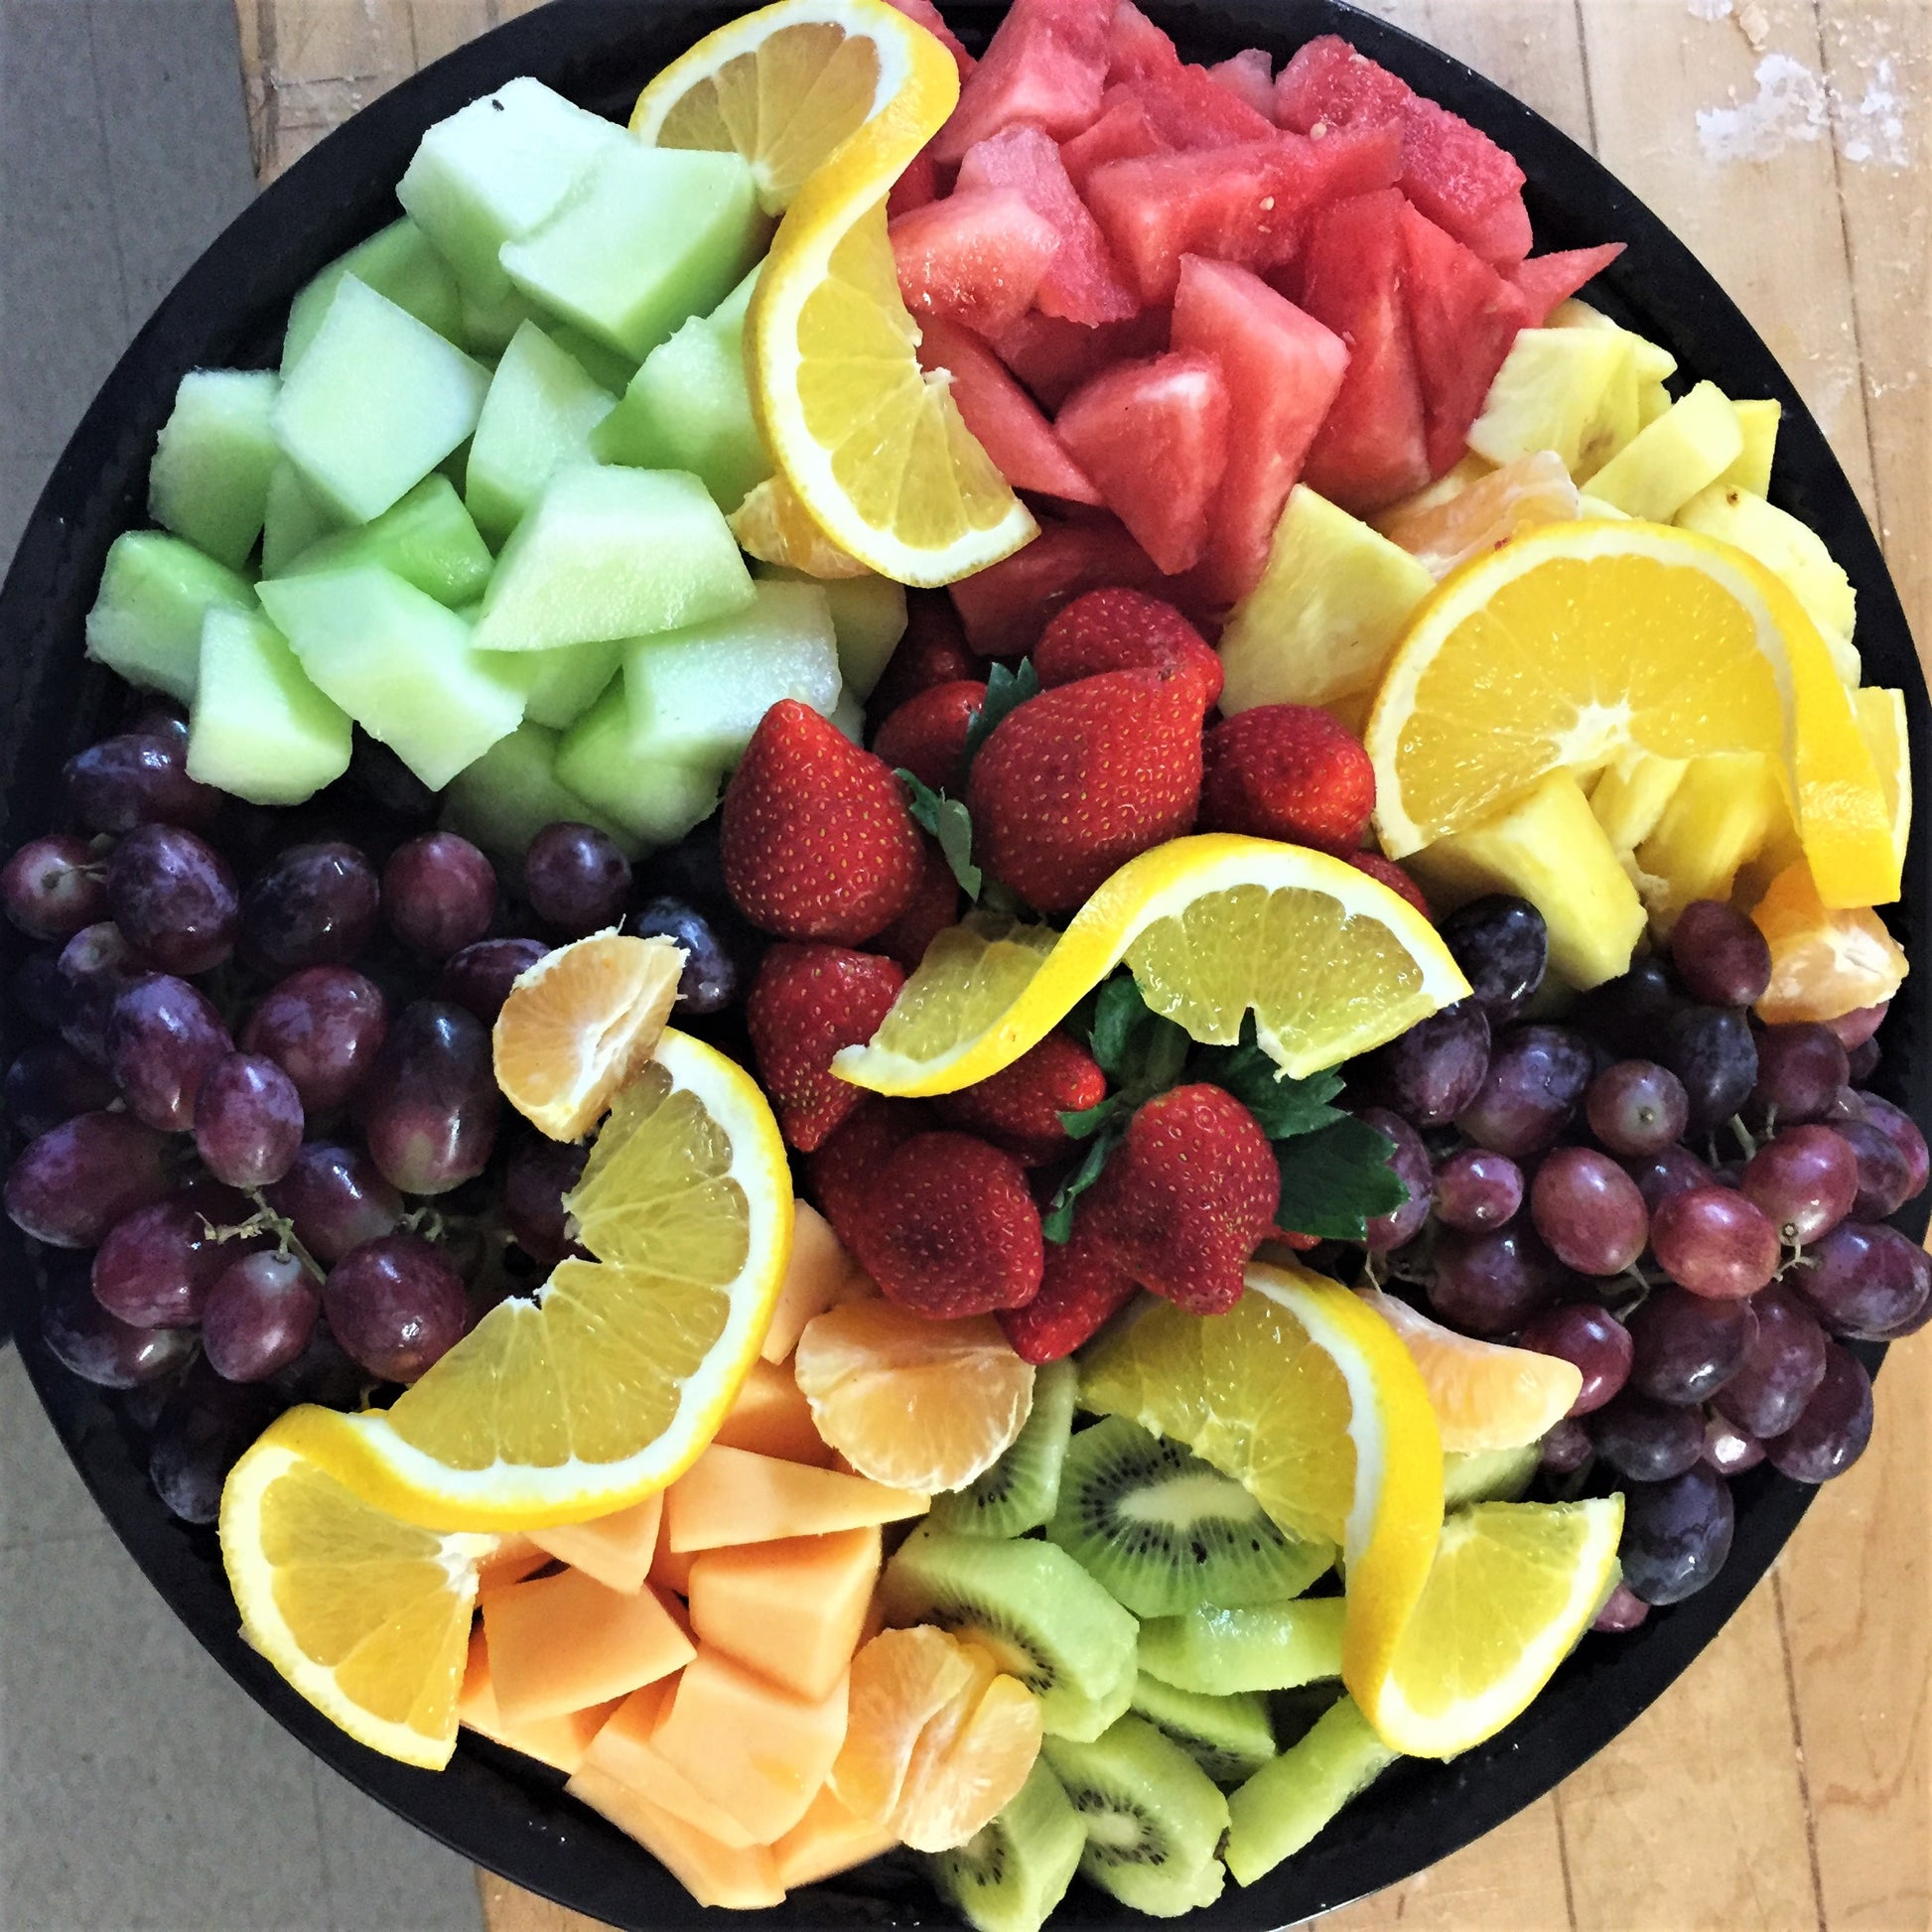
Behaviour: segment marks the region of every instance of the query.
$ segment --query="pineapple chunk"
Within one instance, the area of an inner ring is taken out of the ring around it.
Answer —
[[[1498,466],[1541,450],[1556,450],[1575,480],[1586,482],[1632,439],[1637,430],[1636,338],[1621,329],[1548,328],[1520,332],[1488,392],[1483,411],[1469,432],[1468,447]]]
[[[1695,495],[1722,475],[1742,454],[1742,435],[1734,407],[1715,383],[1699,382],[1689,394],[1652,423],[1591,479],[1591,493],[1641,518],[1667,523]]]
[[[1674,355],[1661,345],[1631,331],[1624,330],[1609,317],[1579,298],[1571,298],[1559,307],[1547,321],[1545,327],[1579,327],[1617,332],[1626,336],[1631,344],[1639,385],[1661,384],[1677,371],[1678,363]]]
[[[1277,525],[1262,579],[1232,612],[1219,641],[1226,682],[1220,705],[1225,714],[1284,701],[1319,706],[1370,688],[1415,609],[1435,588],[1429,572],[1404,550],[1306,486],[1296,486]]]
[[[1734,402],[1744,443],[1742,454],[1718,481],[1721,484],[1730,485],[1762,495],[1768,495],[1776,443],[1781,421],[1781,404],[1774,400],[1747,400]]]
[[[1618,857],[1627,859],[1654,830],[1687,767],[1685,760],[1671,759],[1633,748],[1622,753],[1599,776],[1588,796],[1592,811]]]
[[[1908,751],[1905,696],[1901,690],[1867,686],[1853,693],[1859,728],[1871,754],[1892,825],[1894,846],[1902,867],[1909,834],[1913,801]]]
[[[1656,883],[1645,897],[1653,931],[1664,938],[1685,906],[1699,898],[1729,899],[1740,869],[1776,854],[1776,870],[1799,852],[1784,781],[1775,760],[1761,753],[1713,754],[1689,761],[1651,833],[1636,847],[1636,864]]]
[[[1615,505],[1607,502],[1586,490],[1579,493],[1578,518],[1585,520],[1630,520],[1628,513]]]
[[[1435,905],[1447,909],[1493,891],[1520,895],[1538,907],[1549,928],[1550,964],[1569,985],[1583,991],[1624,973],[1645,925],[1644,907],[1574,774],[1559,768],[1485,824],[1444,838],[1406,860]]]
[[[1638,395],[1638,420],[1640,428],[1647,428],[1667,414],[1674,405],[1674,399],[1665,383],[1660,380],[1640,383]]]

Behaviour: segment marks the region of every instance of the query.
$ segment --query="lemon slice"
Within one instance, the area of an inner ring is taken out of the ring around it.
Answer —
[[[234,1466],[224,1486],[218,1523],[223,1562],[247,1638],[297,1691],[357,1741],[407,1763],[436,1770],[449,1762],[457,1739],[458,1709],[480,1565],[497,1546],[494,1536],[441,1533],[400,1522],[357,1497],[290,1443],[301,1431],[286,1418],[271,1427]]]
[[[1384,850],[1398,859],[1488,816],[1504,801],[1559,766],[1587,774],[1629,748],[1680,760],[1718,752],[1758,751],[1777,760],[1806,852],[1828,905],[1871,905],[1897,897],[1901,873],[1879,777],[1824,639],[1789,590],[1740,549],[1691,532],[1627,520],[1553,523],[1516,537],[1455,571],[1422,607],[1389,663],[1365,736],[1377,775],[1377,821]]]
[[[444,1528],[510,1531],[584,1521],[626,1507],[673,1481],[702,1451],[758,1354],[789,1260],[793,1197],[784,1149],[766,1101],[744,1070],[706,1044],[666,1029],[652,1061],[618,1096],[569,1206],[595,1262],[565,1260],[533,1298],[502,1302],[387,1410],[351,1416],[313,1407],[290,1411],[277,1430],[366,1501],[408,1521]]]
[[[1219,833],[1173,840],[1135,858],[1105,881],[1062,933],[977,915],[937,936],[870,1042],[841,1050],[832,1063],[840,1076],[877,1092],[917,1096],[956,1091],[1001,1070],[1045,1036],[1081,997],[1125,959],[1150,1006],[1204,1042],[1234,1043],[1251,1009],[1260,1045],[1292,1076],[1302,1077],[1382,1043],[1470,989],[1432,925],[1399,896],[1344,861],[1303,848]]]

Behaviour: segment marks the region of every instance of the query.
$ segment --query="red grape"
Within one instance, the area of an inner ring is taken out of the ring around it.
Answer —
[[[1389,1213],[1367,1220],[1365,1246],[1370,1253],[1389,1253],[1413,1240],[1428,1218],[1432,1203],[1431,1171],[1428,1153],[1414,1127],[1394,1113],[1378,1106],[1361,1109],[1360,1119],[1387,1137],[1394,1146],[1388,1166],[1409,1192],[1406,1202]]]
[[[1676,1282],[1696,1295],[1716,1299],[1740,1299],[1754,1294],[1772,1279],[1780,1259],[1779,1231],[1762,1209],[1742,1194],[1721,1185],[1691,1188],[1666,1198],[1652,1214],[1650,1236],[1652,1249],[1659,1266]]]
[[[416,1235],[399,1233],[382,1237],[353,1249],[332,1268],[324,1286],[324,1302],[331,1329],[353,1360],[381,1380],[412,1383],[461,1338],[467,1324],[468,1307],[463,1280],[434,1245]]]
[[[248,888],[241,906],[241,940],[245,956],[268,971],[288,973],[307,966],[348,964],[363,950],[374,932],[381,896],[377,876],[362,852],[347,844],[335,842],[298,845],[282,851]]]
[[[83,1280],[62,1284],[50,1294],[42,1309],[41,1338],[51,1354],[79,1379],[97,1387],[126,1391],[152,1385],[188,1366],[198,1345],[193,1330],[139,1328],[123,1321],[100,1307]]]
[[[1873,1035],[1887,1013],[1890,1002],[1886,1001],[1867,1007],[1854,1010],[1830,1020],[1825,1023],[1849,1050],[1862,1045]]]
[[[1554,1143],[1575,1112],[1592,1074],[1590,1048],[1581,1035],[1565,1028],[1531,1025],[1514,1028],[1496,1042],[1482,1087],[1455,1124],[1475,1144],[1519,1160],[1542,1151]]]
[[[107,1029],[114,1002],[125,989],[150,970],[115,924],[104,920],[78,930],[61,950],[56,970],[61,1035],[78,1054],[100,1065],[107,1064]]]
[[[1586,1113],[1591,1132],[1611,1152],[1626,1156],[1653,1155],[1680,1139],[1688,1122],[1689,1098],[1677,1076],[1653,1060],[1627,1059],[1612,1064],[1592,1080],[1586,1094]]]
[[[1489,1061],[1490,1028],[1481,1008],[1470,999],[1449,1006],[1423,1020],[1374,1054],[1366,1071],[1368,1082],[1390,1108],[1420,1127],[1445,1124],[1470,1105],[1481,1088]]]
[[[208,1363],[223,1379],[243,1383],[262,1381],[295,1362],[309,1345],[321,1307],[321,1283],[297,1256],[269,1250],[238,1257],[219,1274],[208,1294],[203,1312],[203,1344]]]
[[[57,1248],[92,1248],[124,1216],[164,1198],[172,1189],[165,1137],[122,1113],[90,1112],[65,1122],[31,1142],[16,1159],[6,1178],[4,1194],[7,1215],[27,1234]]]
[[[484,936],[496,908],[496,878],[488,860],[478,847],[453,832],[433,832],[408,841],[395,850],[384,868],[381,883],[382,903],[390,928],[406,947],[429,961],[441,961]]]
[[[5,1077],[5,1105],[8,1118],[24,1140],[34,1138],[75,1115],[107,1107],[118,1097],[110,1078],[60,1040],[43,1040],[27,1045],[10,1066]]]
[[[588,1155],[587,1147],[530,1136],[519,1141],[505,1168],[503,1186],[503,1210],[512,1235],[531,1257],[546,1267],[553,1267],[568,1251],[571,1244],[563,1198],[580,1180]]]
[[[1560,1260],[1580,1273],[1600,1277],[1618,1274],[1635,1262],[1645,1246],[1648,1219],[1638,1187],[1608,1156],[1589,1149],[1570,1147],[1553,1150],[1538,1167],[1531,1187],[1531,1215],[1538,1232]]]
[[[1727,1008],[1698,1005],[1675,1016],[1668,1033],[1664,1061],[1684,1084],[1689,1106],[1688,1125],[1693,1131],[1708,1132],[1740,1111],[1758,1080],[1755,1037],[1743,1013]]]
[[[1573,1418],[1594,1413],[1615,1397],[1627,1382],[1634,1350],[1629,1330],[1608,1311],[1591,1303],[1573,1303],[1536,1313],[1525,1323],[1517,1339],[1519,1346],[1569,1361],[1579,1369],[1584,1379],[1578,1395],[1567,1414]]]
[[[186,733],[175,720],[164,730],[157,719],[153,726],[106,739],[68,759],[63,776],[69,802],[78,822],[97,833],[123,834],[143,824],[158,822],[202,832],[213,823],[222,803],[222,793],[188,776],[186,765]]]
[[[1759,1149],[1744,1166],[1739,1182],[1740,1191],[1768,1216],[1785,1242],[1810,1243],[1843,1220],[1851,1211],[1859,1190],[1859,1161],[1840,1130],[1813,1124],[1789,1128]]]
[[[1757,1037],[1758,1071],[1749,1114],[1755,1122],[1785,1126],[1817,1120],[1824,1115],[1850,1074],[1845,1047],[1828,1028],[1811,1022],[1766,1027]]]
[[[184,1131],[192,1125],[198,1092],[208,1069],[234,1047],[215,1008],[196,986],[170,974],[149,974],[134,982],[115,1000],[107,1030],[109,1070],[135,1118],[164,1131]]]
[[[62,938],[108,916],[104,868],[86,840],[71,834],[53,834],[23,843],[0,871],[0,894],[8,918],[22,930],[37,938]]]
[[[1764,1460],[1765,1450],[1762,1441],[1717,1412],[1706,1420],[1703,1459],[1707,1465],[1725,1476],[1744,1473]]]
[[[1588,1432],[1580,1421],[1567,1418],[1559,1421],[1546,1432],[1539,1446],[1539,1466],[1555,1475],[1571,1475],[1583,1469],[1594,1458],[1595,1449]]]
[[[1627,1387],[1588,1420],[1588,1431],[1598,1455],[1629,1482],[1657,1482],[1682,1473],[1697,1463],[1703,1449],[1703,1418],[1695,1408],[1664,1404]]]
[[[106,896],[113,918],[130,945],[166,971],[187,976],[205,973],[222,962],[232,951],[239,921],[239,904],[233,875],[224,859],[195,833],[171,825],[149,824],[137,827],[116,844],[106,869]]]
[[[1780,1435],[1794,1423],[1825,1371],[1826,1334],[1800,1300],[1783,1285],[1773,1285],[1750,1302],[1758,1322],[1737,1373],[1714,1396],[1714,1406],[1727,1420],[1759,1439]]]
[[[1563,1268],[1532,1229],[1516,1223],[1491,1233],[1471,1235],[1447,1230],[1437,1242],[1434,1275],[1426,1291],[1433,1311],[1445,1323],[1480,1337],[1509,1333],[1555,1298],[1566,1276]]]
[[[1932,1163],[1925,1136],[1908,1114],[1875,1093],[1862,1092],[1857,1097],[1863,1103],[1865,1120],[1891,1140],[1904,1160],[1906,1168],[1906,1199],[1915,1198],[1927,1185]]]
[[[550,951],[548,944],[532,938],[484,939],[462,949],[445,963],[437,987],[437,998],[462,1006],[486,1027],[492,1027],[516,979]]]
[[[1445,1226],[1476,1233],[1499,1227],[1511,1220],[1521,1206],[1526,1184],[1520,1167],[1506,1156],[1479,1149],[1463,1149],[1448,1157],[1436,1170],[1434,1183],[1436,1216]]]
[[[1617,1058],[1649,1057],[1667,1033],[1670,1020],[1687,1005],[1660,958],[1648,957],[1636,960],[1623,975],[1587,993],[1578,1010],[1578,1024]]]
[[[137,1327],[183,1327],[198,1324],[213,1282],[234,1259],[265,1243],[266,1237],[219,1240],[218,1233],[246,1222],[250,1204],[225,1189],[203,1183],[125,1216],[110,1229],[94,1257],[90,1279],[95,1298],[110,1313]]]
[[[1692,998],[1715,1007],[1741,1008],[1755,1004],[1768,988],[1772,964],[1768,940],[1746,915],[1723,900],[1699,899],[1684,907],[1673,928],[1670,941],[1672,964]]]
[[[537,916],[571,936],[579,936],[619,923],[632,885],[630,865],[610,835],[590,825],[562,820],[544,827],[532,840],[524,861],[525,892]]]
[[[1540,912],[1525,898],[1496,895],[1471,901],[1441,921],[1441,937],[1471,986],[1471,999],[1494,1027],[1514,1019],[1540,989],[1548,963],[1548,929]]]
[[[1663,1202],[1676,1194],[1716,1184],[1711,1167],[1683,1146],[1668,1146],[1647,1158],[1630,1160],[1624,1165],[1634,1180],[1649,1212],[1654,1216]]]
[[[1740,1370],[1755,1333],[1756,1318],[1749,1301],[1711,1301],[1674,1286],[1655,1291],[1627,1319],[1633,1345],[1630,1387],[1643,1395],[1667,1404],[1694,1405],[1711,1397]]]
[[[739,1000],[748,972],[743,943],[732,944],[724,921],[678,898],[661,895],[648,900],[626,919],[624,929],[637,937],[666,937],[683,948],[687,956],[680,976],[677,1003],[680,1015],[704,1016],[724,1011]]]
[[[1638,1627],[1647,1619],[1651,1606],[1633,1594],[1620,1581],[1612,1589],[1591,1625],[1592,1630],[1602,1633],[1623,1634]]]
[[[1892,1228],[1847,1219],[1812,1246],[1784,1278],[1788,1284],[1833,1334],[1886,1340],[1915,1328],[1932,1295],[1932,1256]]]
[[[1855,1159],[1858,1189],[1849,1213],[1862,1221],[1881,1221],[1897,1210],[1911,1193],[1911,1170],[1906,1156],[1892,1136],[1870,1121],[1868,1102],[1864,1119],[1835,1122],[1830,1130],[1845,1141]]]
[[[1701,1461],[1666,1481],[1637,1483],[1626,1491],[1624,1527],[1619,1549],[1624,1585],[1633,1594],[1656,1607],[1681,1601],[1709,1584],[1720,1572],[1730,1550],[1735,1517],[1727,1481]]]
[[[297,1239],[326,1267],[354,1249],[395,1229],[404,1215],[401,1197],[362,1150],[327,1143],[309,1143],[301,1148],[288,1173],[265,1191],[270,1207],[292,1223]]]
[[[286,1173],[301,1146],[305,1116],[296,1086],[277,1063],[264,1056],[233,1052],[211,1065],[204,1078],[196,1100],[194,1128],[197,1151],[214,1177],[240,1189],[261,1188]]]
[[[1767,1458],[1782,1474],[1801,1482],[1820,1483],[1842,1474],[1858,1460],[1869,1440],[1873,1419],[1872,1391],[1867,1370],[1847,1350],[1832,1342],[1827,1347],[1826,1372],[1793,1427],[1766,1444]]]
[[[482,1173],[493,1147],[500,1108],[488,1034],[470,1012],[447,1001],[418,1001],[403,1009],[389,1030],[358,1104],[368,1152],[386,1177],[406,1194],[440,1194]]]
[[[292,1080],[306,1112],[330,1114],[351,1098],[368,1075],[388,1029],[388,1007],[380,988],[362,974],[341,965],[306,968],[283,979],[259,1001],[242,1029],[240,1043],[245,1051],[264,1055],[278,1064]]]

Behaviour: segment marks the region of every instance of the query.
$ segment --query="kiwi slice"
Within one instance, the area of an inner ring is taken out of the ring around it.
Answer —
[[[1119,1719],[1100,1738],[1086,1743],[1048,1737],[1041,1748],[1081,1819],[1087,1836],[1079,1867],[1089,1879],[1127,1905],[1156,1916],[1175,1916],[1217,1898],[1225,1878],[1218,1855],[1229,1823],[1228,1801],[1189,1755],[1145,1720],[1130,1715]]]
[[[1145,1672],[1177,1689],[1222,1696],[1240,1692],[1282,1690],[1340,1675],[1345,1598],[1336,1596],[1300,1599],[1286,1604],[1232,1608],[1206,1605],[1180,1615],[1148,1620],[1141,1628],[1138,1663]]]
[[[963,1489],[936,1498],[928,1519],[939,1528],[982,1537],[1012,1538],[1044,1524],[1053,1513],[1061,1482],[1061,1469],[1071,1428],[1079,1372],[1069,1357],[1043,1365],[1035,1374],[1032,1409],[1022,1432],[996,1463]]]
[[[1252,1691],[1219,1696],[1178,1689],[1141,1670],[1130,1708],[1187,1752],[1215,1783],[1226,1786],[1243,1782],[1276,1754],[1276,1744],[1265,1698]]]
[[[1451,1509],[1478,1502],[1520,1500],[1527,1491],[1540,1461],[1540,1446],[1534,1443],[1515,1449],[1445,1452],[1445,1508]]]
[[[1095,1738],[1127,1708],[1135,1683],[1137,1623],[1076,1562],[1051,1544],[1032,1539],[1002,1541],[920,1526],[884,1569],[880,1606],[889,1624],[934,1623],[977,1641],[1040,1699],[1042,1722],[1048,1733]]]
[[[1085,1829],[1062,1785],[1043,1758],[1036,1758],[1024,1786],[994,1820],[962,1846],[935,1856],[929,1863],[936,1886],[979,1932],[1036,1932],[1067,1890],[1085,1848]]]
[[[1048,1539],[1068,1552],[1121,1602],[1142,1617],[1169,1616],[1207,1602],[1230,1605],[1280,1602],[1298,1594],[1333,1562],[1331,1549],[1289,1539],[1239,1482],[1215,1469],[1177,1443],[1157,1438],[1128,1418],[1109,1417],[1074,1436],[1066,1451],[1056,1507],[1044,1530]]]
[[[1398,1755],[1382,1742],[1350,1697],[1343,1696],[1316,1721],[1306,1735],[1263,1767],[1229,1797],[1231,1825],[1226,1851],[1227,1866],[1240,1884],[1248,1885],[1302,1849]]]

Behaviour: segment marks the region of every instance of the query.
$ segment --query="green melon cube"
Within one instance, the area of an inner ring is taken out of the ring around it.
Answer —
[[[465,481],[465,498],[480,527],[492,543],[500,544],[538,497],[551,475],[560,468],[592,461],[592,433],[614,408],[614,398],[534,323],[524,323],[504,351],[492,378],[471,446]]]
[[[398,200],[433,242],[468,294],[486,304],[501,301],[510,287],[497,258],[502,243],[532,231],[562,203],[599,154],[630,139],[621,128],[581,108],[533,78],[522,75],[427,130],[397,189]]]
[[[867,723],[863,704],[850,689],[844,689],[834,709],[828,714],[828,720],[855,745],[864,748]]]
[[[475,651],[469,624],[431,597],[383,568],[365,566],[333,573],[285,577],[259,586],[262,603],[288,639],[308,676],[372,737],[389,746],[427,786],[438,790],[521,721],[522,694]]]
[[[763,263],[761,258],[748,269],[737,284],[709,315],[708,320],[721,338],[742,350],[742,340],[750,306]]]
[[[271,471],[266,497],[261,542],[261,575],[278,576],[302,553],[342,526],[341,521],[303,481],[299,472],[284,458]]]
[[[754,587],[729,526],[698,479],[682,473],[580,466],[557,472],[504,547],[485,596],[477,641],[487,649],[525,650],[626,637],[698,623],[751,605]]]
[[[282,575],[307,575],[372,565],[384,568],[454,610],[481,598],[493,568],[490,552],[448,477],[434,472],[374,520],[325,536],[286,565]]]
[[[633,748],[624,680],[614,680],[601,701],[561,739],[555,768],[558,779],[651,848],[674,844],[712,813],[720,796],[722,773],[717,765],[671,762]]]
[[[841,684],[832,620],[823,589],[803,583],[759,582],[754,604],[744,611],[679,630],[637,639],[627,647],[624,670],[633,753],[656,761],[695,765],[736,763],[766,711],[781,699],[798,699],[828,717],[840,701]]]
[[[324,267],[298,294],[291,305],[280,366],[286,375],[313,340],[344,276],[353,276],[449,340],[460,341],[462,328],[462,298],[456,279],[417,224],[405,215]]]
[[[550,325],[547,332],[555,345],[573,357],[598,384],[614,397],[620,397],[638,367],[636,358],[603,344],[585,332],[564,323]]]
[[[388,508],[472,435],[490,379],[484,368],[400,307],[351,277],[341,281],[312,343],[283,384],[272,420],[276,442],[326,503],[348,521],[365,522]]]
[[[161,431],[150,472],[149,510],[155,520],[224,564],[237,569],[246,561],[262,528],[270,478],[279,457],[269,426],[281,383],[275,374],[261,371],[193,370],[181,380],[171,416]]]
[[[524,692],[526,720],[560,731],[577,722],[602,695],[621,667],[626,643],[616,638],[538,651],[484,652],[484,656]]]
[[[146,531],[124,533],[109,548],[96,600],[85,621],[86,653],[137,686],[159,689],[187,704],[193,701],[197,688],[204,617],[211,608],[254,610],[256,595],[244,578],[175,536]]]
[[[904,586],[871,573],[854,578],[818,580],[780,566],[760,562],[754,565],[755,576],[760,580],[814,583],[826,594],[835,630],[842,678],[847,688],[862,703],[870,698],[906,628],[908,617]]]
[[[460,343],[465,349],[486,362],[493,363],[524,324],[536,319],[535,307],[518,291],[511,287],[505,295],[487,302],[478,300],[465,291],[462,300],[462,323]]]
[[[706,313],[724,299],[762,250],[770,225],[758,207],[752,170],[737,154],[643,146],[629,141],[602,153],[556,212],[522,239],[504,242],[499,261],[513,282],[541,306],[611,345],[641,358],[691,315]]]
[[[289,805],[303,801],[346,771],[351,754],[351,724],[346,714],[310,681],[283,635],[259,613],[216,608],[207,614],[203,629],[199,686],[193,706],[187,763],[190,776],[258,805]]]
[[[564,821],[590,823],[609,833],[629,859],[640,856],[643,844],[635,835],[567,788],[554,774],[559,734],[527,720],[452,779],[445,792],[441,821],[444,827],[467,837],[517,872],[531,839],[548,824]]]

